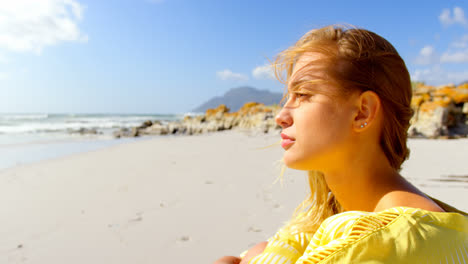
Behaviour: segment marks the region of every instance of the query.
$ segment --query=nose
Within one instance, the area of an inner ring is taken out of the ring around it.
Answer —
[[[291,116],[291,111],[289,108],[283,107],[280,111],[276,116],[275,119],[276,123],[284,129],[292,125],[293,124],[293,120]]]

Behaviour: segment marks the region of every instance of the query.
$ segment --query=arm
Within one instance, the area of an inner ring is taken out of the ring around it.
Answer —
[[[249,250],[245,256],[243,257],[241,262],[239,263],[242,264],[248,264],[249,261],[254,257],[262,253],[266,247],[268,243],[269,242],[265,241],[259,243],[250,249]]]
[[[239,264],[241,261],[241,259],[237,257],[231,256],[225,256],[215,261],[213,264]]]
[[[225,256],[219,259],[212,264],[247,264],[250,260],[252,258],[263,252],[268,243],[269,242],[265,241],[260,243],[259,243],[251,248],[242,259],[238,257],[230,256]]]

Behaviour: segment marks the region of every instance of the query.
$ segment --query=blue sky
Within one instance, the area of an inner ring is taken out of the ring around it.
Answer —
[[[435,85],[468,81],[468,14],[467,1],[358,1],[326,1],[171,0],[16,0],[0,2],[0,112],[13,113],[185,113],[212,97],[221,95],[231,88],[246,85],[278,92],[283,92],[283,85],[272,79],[265,65],[279,52],[292,44],[310,29],[330,24],[341,23],[351,24],[374,31],[392,42],[406,62],[413,79]]]

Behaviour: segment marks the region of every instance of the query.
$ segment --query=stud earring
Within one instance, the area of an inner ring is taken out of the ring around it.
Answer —
[[[362,128],[367,125],[367,122],[364,123],[364,124],[360,126]]]

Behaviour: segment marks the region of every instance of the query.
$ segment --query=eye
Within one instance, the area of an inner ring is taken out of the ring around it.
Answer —
[[[312,95],[307,93],[294,92],[293,95],[296,99],[306,99],[310,97]]]
[[[291,91],[288,95],[287,100],[294,103],[298,103],[306,101],[308,101],[312,94],[308,93],[301,92],[297,91]]]

